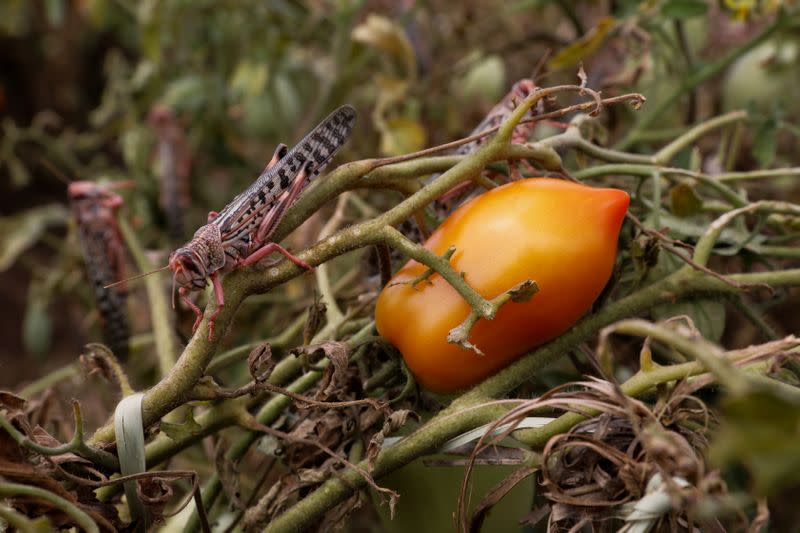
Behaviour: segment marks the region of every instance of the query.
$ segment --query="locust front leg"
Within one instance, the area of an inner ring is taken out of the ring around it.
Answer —
[[[203,317],[203,313],[201,309],[188,297],[188,289],[185,287],[180,287],[178,290],[179,295],[185,304],[195,313],[196,317],[195,321],[192,328],[193,334],[197,329],[201,322]],[[174,306],[174,298],[173,300],[173,308]]]
[[[210,279],[211,279],[216,302],[216,308],[209,318],[208,323],[208,340],[213,342],[215,323],[216,319],[222,311],[225,305],[224,300],[224,294],[219,275],[216,271],[210,275]]]
[[[216,272],[210,275],[216,302],[216,307],[214,311],[208,319],[208,340],[213,342],[214,338],[215,321],[225,306],[224,299],[224,293],[220,279],[219,274]],[[188,290],[184,287],[180,287],[178,291],[181,298],[184,302],[195,313],[196,318],[191,331],[195,333],[202,321],[204,314],[202,310],[188,297]]]

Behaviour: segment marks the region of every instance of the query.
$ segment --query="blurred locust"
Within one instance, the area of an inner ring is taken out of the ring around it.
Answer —
[[[93,288],[94,295],[101,319],[101,327],[105,342],[117,357],[123,359],[128,355],[129,328],[126,307],[127,290],[125,284],[118,281],[124,279],[124,245],[117,222],[116,215],[123,202],[122,198],[110,189],[116,185],[102,185],[88,181],[74,181],[68,185],[68,195],[77,226],[78,237],[88,276]],[[116,284],[111,291],[104,288],[111,284]]]
[[[516,82],[511,89],[488,113],[484,118],[472,131],[469,136],[477,135],[497,126],[507,120],[519,103],[533,93],[537,88],[533,80],[525,78]],[[437,223],[447,217],[455,208],[476,195],[476,184],[470,180],[458,185],[434,201],[432,205]],[[511,142],[520,144],[527,141],[531,131],[535,126],[536,122],[527,122],[516,127],[512,134]],[[488,135],[459,146],[451,154],[456,155],[469,155],[493,137]],[[442,173],[436,173],[429,177],[425,184],[435,181]],[[523,120],[531,116],[532,110],[523,117]]]
[[[154,105],[148,116],[148,123],[151,127],[156,137],[156,150],[157,171],[160,187],[159,204],[166,217],[170,238],[174,241],[181,242],[184,237],[184,214],[190,203],[189,190],[189,178],[192,161],[191,153],[182,127],[172,110],[162,105]]]
[[[312,268],[270,239],[287,210],[292,205],[309,182],[321,172],[350,135],[357,115],[352,107],[345,105],[334,111],[290,150],[283,144],[278,145],[271,160],[256,181],[221,211],[209,213],[208,223],[197,230],[192,240],[172,253],[169,258],[168,267],[173,273],[173,286],[179,286],[178,292],[183,300],[196,314],[193,332],[199,325],[204,314],[188,297],[189,292],[204,289],[210,278],[217,306],[208,321],[209,340],[213,340],[215,321],[224,306],[224,296],[219,274],[255,263],[273,252],[279,252],[295,264],[306,269]]]

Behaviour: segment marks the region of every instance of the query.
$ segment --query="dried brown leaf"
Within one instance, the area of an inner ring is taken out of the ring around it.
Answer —
[[[224,445],[224,441],[220,439],[215,451],[215,467],[223,489],[230,503],[236,508],[242,510],[247,507],[241,499],[239,478],[238,465],[232,461],[228,460],[225,456],[228,447]]]
[[[248,368],[251,376],[257,384],[265,382],[271,374],[277,363],[272,356],[271,344],[265,342],[260,344],[249,353],[248,358]]]

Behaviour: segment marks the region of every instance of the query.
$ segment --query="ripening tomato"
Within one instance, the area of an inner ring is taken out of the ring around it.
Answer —
[[[415,286],[396,283],[409,282],[428,268],[415,261],[409,261],[393,278],[379,296],[376,309],[376,325],[380,334],[398,348],[410,369],[424,387],[437,392],[453,392],[475,384],[502,368],[527,351],[565,332],[588,310],[609,279],[614,265],[618,235],[630,200],[627,192],[615,189],[599,189],[556,179],[534,178],[514,182],[489,191],[459,208],[438,227],[424,247],[440,256],[452,245],[456,250],[450,261],[455,270],[464,273],[466,281],[486,299],[491,299],[529,278],[538,284],[539,290],[528,302],[504,304],[492,321],[480,320],[474,327],[469,340],[486,355],[482,355],[447,342],[448,333],[469,315],[469,304],[437,273]]]

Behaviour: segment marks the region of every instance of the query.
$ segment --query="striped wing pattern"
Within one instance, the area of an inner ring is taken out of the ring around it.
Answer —
[[[256,181],[222,210],[211,223],[219,227],[224,241],[247,241],[252,233],[259,225],[269,209],[291,185],[305,163],[310,162],[307,183],[319,175],[324,168],[350,136],[356,119],[356,112],[350,105],[344,105],[333,112],[301,140],[275,165],[261,174]]]

